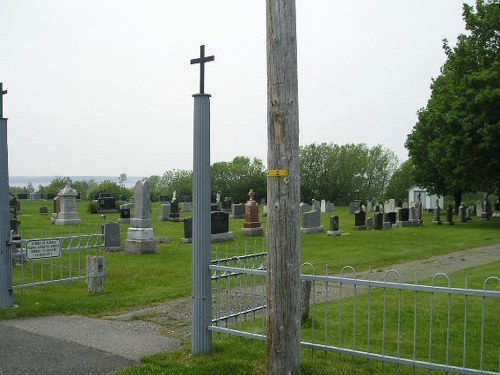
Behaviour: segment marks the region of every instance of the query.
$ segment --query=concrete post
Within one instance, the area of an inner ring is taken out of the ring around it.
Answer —
[[[0,307],[9,307],[13,306],[12,276],[12,257],[9,243],[10,241],[10,227],[9,204],[9,185],[8,162],[7,131],[7,118],[0,118]]]
[[[211,184],[210,171],[210,94],[194,94],[194,120],[193,165],[193,198],[192,269],[192,311],[193,315],[192,322],[192,355],[207,355],[212,353],[212,334],[208,328],[211,323],[211,277],[209,269],[211,257],[211,232],[210,199]]]

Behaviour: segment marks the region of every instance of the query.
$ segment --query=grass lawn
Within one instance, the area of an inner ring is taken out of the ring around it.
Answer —
[[[171,244],[158,244],[156,255],[134,255],[121,252],[106,253],[106,275],[105,294],[88,295],[84,281],[15,291],[14,297],[17,308],[0,309],[0,319],[59,314],[75,314],[97,317],[110,313],[166,301],[178,297],[189,296],[191,292],[191,245],[179,242],[183,235],[183,223],[158,221],[160,206],[155,203],[151,214],[155,236],[171,238]],[[301,262],[310,262],[319,266],[330,263],[332,272],[338,272],[343,266],[350,265],[361,271],[370,267],[380,268],[397,263],[426,258],[455,251],[500,243],[500,218],[493,218],[488,222],[476,218],[466,223],[457,222],[454,226],[432,225],[432,215],[424,213],[424,226],[403,228],[384,231],[354,231],[354,216],[349,215],[347,207],[337,207],[335,214],[340,217],[340,229],[344,235],[340,237],[329,237],[322,233],[302,236]],[[263,373],[265,353],[264,343],[216,335],[215,340],[215,355],[207,358],[193,358],[190,354],[190,344],[178,352],[161,354],[144,359],[144,367],[125,370],[119,374],[258,374]],[[359,360],[341,356],[316,352],[304,351],[302,365],[302,374],[351,374],[392,373],[397,367]],[[78,232],[75,227],[56,227],[50,224],[50,217],[38,215],[39,206],[48,206],[52,212],[52,202],[36,201],[22,201],[22,209],[20,232],[25,239],[63,235]],[[88,202],[78,202],[78,209],[82,222],[82,232],[100,232],[101,223],[117,221],[119,214],[107,214],[106,218],[86,213]],[[243,225],[244,219],[230,219],[230,228],[236,235],[235,243],[212,245],[221,252],[233,252],[237,243],[241,252],[247,240],[252,247],[254,239],[242,236],[240,230]],[[472,278],[480,279],[486,276],[499,275],[499,264],[468,271]],[[126,238],[127,225],[120,224],[122,243]],[[328,230],[330,213],[322,216],[323,226]],[[257,240],[257,247],[264,248],[263,239]],[[19,266],[14,270],[14,278],[19,277]],[[262,226],[266,227],[266,219],[262,217]],[[192,213],[183,213],[184,218]]]

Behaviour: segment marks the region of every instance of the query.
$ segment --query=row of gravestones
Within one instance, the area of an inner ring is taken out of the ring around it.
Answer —
[[[130,253],[147,254],[156,252],[156,245],[157,239],[155,239],[151,222],[151,202],[150,197],[149,184],[147,180],[137,182],[134,188],[134,214],[130,221],[130,225],[127,231],[127,238],[125,242],[125,250]],[[249,200],[245,205],[245,222],[242,231],[243,235],[258,236],[263,234],[263,229],[259,221],[259,205],[255,202],[253,190],[249,192]],[[229,231],[229,213],[221,211],[211,211],[211,228],[212,242],[225,241],[229,241],[234,240],[234,233]],[[176,217],[172,218],[172,212],[169,212],[169,218],[184,222],[184,233],[183,242],[192,242],[193,226],[193,218],[186,218],[181,220],[176,212]],[[177,200],[174,197],[170,203],[170,209],[178,210]],[[162,209],[168,205],[167,203],[161,205]],[[164,242],[169,242],[169,238],[164,238]]]

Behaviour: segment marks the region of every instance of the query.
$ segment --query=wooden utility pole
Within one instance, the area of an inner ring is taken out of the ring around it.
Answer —
[[[268,252],[267,308],[268,312],[267,345],[267,375],[287,374],[294,375],[300,373],[300,247],[299,218],[300,184],[297,59],[295,0],[266,0],[267,18],[267,59],[268,93],[268,171],[268,232],[267,236]]]

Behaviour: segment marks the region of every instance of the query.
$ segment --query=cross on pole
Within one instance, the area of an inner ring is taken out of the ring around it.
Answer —
[[[205,56],[205,45],[201,45],[200,48],[200,58],[192,59],[191,60],[191,64],[200,64],[200,94],[204,94],[204,64],[207,62],[214,61],[214,56]]]
[[[3,90],[3,83],[0,82],[0,118],[3,118],[3,95],[7,94],[7,90]]]

